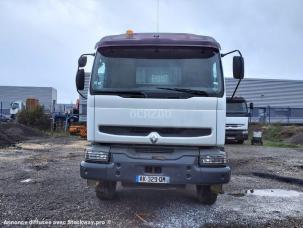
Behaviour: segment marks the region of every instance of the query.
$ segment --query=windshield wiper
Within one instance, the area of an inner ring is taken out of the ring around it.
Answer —
[[[135,96],[141,97],[145,97],[146,99],[147,95],[146,93],[142,91],[128,90],[110,90],[106,91],[106,90],[104,91],[98,91],[98,94],[106,94],[119,95],[123,97],[137,97]]]
[[[163,87],[157,87],[157,89],[171,90],[173,91],[182,92],[190,94],[205,96],[208,96],[209,94],[207,92],[199,90],[188,89],[184,88],[179,88]]]

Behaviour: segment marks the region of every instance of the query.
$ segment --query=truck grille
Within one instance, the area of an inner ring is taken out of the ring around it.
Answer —
[[[135,152],[140,153],[172,153],[174,152],[174,148],[162,147],[136,147],[135,150]]]
[[[230,128],[239,127],[241,127],[245,125],[243,124],[226,124],[226,127]]]
[[[143,127],[121,126],[99,126],[99,131],[102,133],[110,134],[114,135],[133,136],[147,136],[152,132],[157,132],[160,136],[165,137],[197,137],[206,136],[211,134],[211,129],[209,128],[182,128],[160,127]]]

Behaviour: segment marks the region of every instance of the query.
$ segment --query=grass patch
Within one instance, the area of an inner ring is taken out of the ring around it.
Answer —
[[[249,138],[252,138],[252,133],[253,131],[258,129],[262,131],[262,135],[264,146],[272,147],[291,148],[303,148],[303,143],[302,145],[301,140],[297,141],[289,140],[290,139],[298,134],[298,133],[303,132],[303,127],[301,126],[291,125],[272,124],[268,125],[251,125],[249,131]]]
[[[274,141],[264,140],[263,145],[269,147],[287,148],[303,148],[303,145],[301,144],[291,144],[282,142],[278,142]]]

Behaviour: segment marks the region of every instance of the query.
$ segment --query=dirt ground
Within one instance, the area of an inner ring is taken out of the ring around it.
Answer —
[[[5,123],[0,123],[0,148],[15,144],[21,141],[32,138],[33,137],[40,137],[45,135],[44,133],[37,129],[26,126],[25,125],[12,122],[9,122]]]
[[[275,148],[245,145],[226,145],[226,151],[228,151],[232,172],[231,182],[224,187],[225,193],[219,196],[217,202],[211,206],[205,206],[196,202],[194,188],[190,187],[179,190],[125,189],[119,188],[117,196],[113,201],[100,202],[95,196],[94,190],[87,187],[86,181],[79,177],[79,163],[83,158],[86,141],[71,137],[44,137],[30,140],[13,147],[0,149],[0,226],[8,224],[20,224],[37,226],[43,223],[50,227],[56,223],[63,225],[77,225],[81,226],[94,223],[101,227],[223,227],[243,227],[247,226],[270,227],[303,227],[303,149]]]

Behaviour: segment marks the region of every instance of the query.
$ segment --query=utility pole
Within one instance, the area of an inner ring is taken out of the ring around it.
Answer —
[[[156,17],[156,32],[159,33],[159,0],[156,0],[157,2]]]

